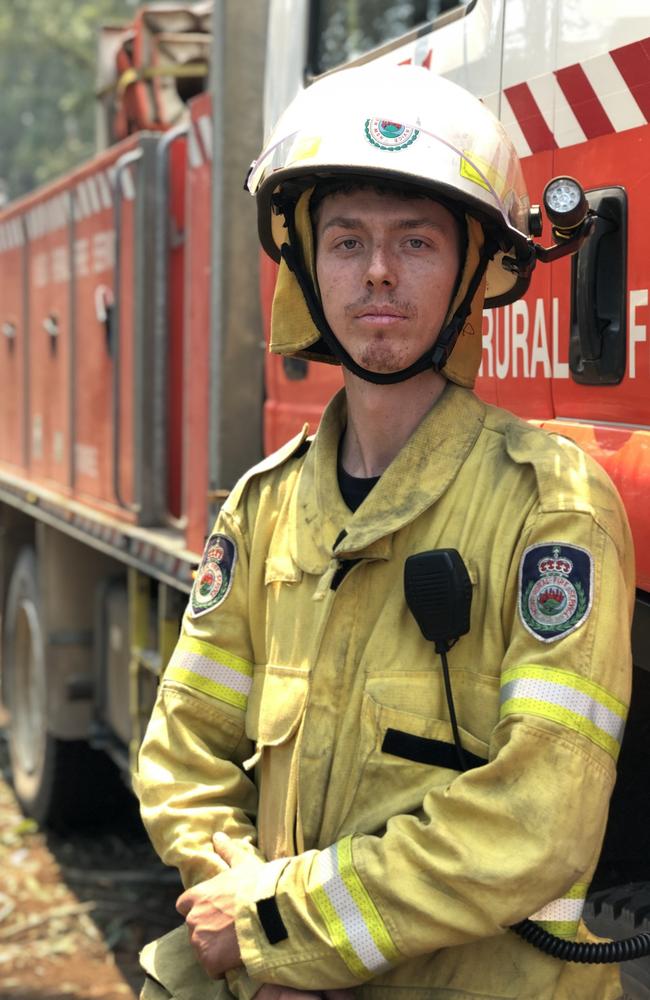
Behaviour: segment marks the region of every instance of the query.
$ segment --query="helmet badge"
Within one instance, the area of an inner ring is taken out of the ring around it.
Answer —
[[[379,118],[368,118],[365,122],[365,134],[370,143],[379,148],[390,151],[398,151],[411,145],[419,136],[420,130],[415,127]]]

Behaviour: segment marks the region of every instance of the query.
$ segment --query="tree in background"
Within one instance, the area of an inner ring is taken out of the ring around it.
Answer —
[[[14,198],[55,177],[91,155],[94,149],[94,105],[97,31],[100,24],[129,21],[139,0],[5,0],[0,1],[0,91],[2,98],[0,117],[0,205],[4,198]]]

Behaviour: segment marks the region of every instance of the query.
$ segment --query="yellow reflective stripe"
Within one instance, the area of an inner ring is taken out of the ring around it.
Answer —
[[[230,688],[201,676],[194,671],[188,670],[178,667],[169,667],[165,674],[165,679],[172,680],[204,693],[216,699],[245,711],[247,706],[247,695],[234,691]]]
[[[199,654],[218,663],[223,664],[236,671],[248,677],[253,677],[253,663],[242,658],[209,642],[181,634],[175,650],[182,650]]]
[[[589,883],[575,883],[564,895],[562,898],[571,899],[586,899],[587,894],[589,887]]]
[[[375,904],[365,888],[353,864],[352,851],[352,837],[348,836],[341,841],[338,846],[339,867],[345,883],[352,898],[359,909],[376,945],[388,961],[395,961],[399,954]]]
[[[319,853],[316,865],[317,884],[311,891],[312,897],[322,916],[333,944],[352,972],[357,976],[366,979],[368,973],[375,974],[388,968],[398,957],[398,952],[380,914],[362,882],[354,866],[352,856],[352,837],[346,837],[337,844]]]
[[[567,670],[559,668],[533,664],[522,664],[522,665],[510,667],[503,672],[501,680],[502,685],[519,677],[549,681],[571,687],[595,699],[611,711],[625,720],[627,713],[627,706],[598,683]]]
[[[588,883],[576,883],[561,897],[548,903],[529,918],[551,933],[564,938],[572,938],[576,936],[588,889]]]
[[[528,714],[549,719],[586,737],[606,751],[616,761],[619,752],[627,710],[625,705],[596,683],[569,671],[531,664],[508,668],[501,677],[501,718],[515,714]]]
[[[237,656],[210,643],[182,635],[178,642],[164,676],[166,680],[172,680],[185,685],[244,711],[246,710],[249,691],[252,683],[253,664]]]
[[[322,886],[316,886],[312,892],[312,897],[325,923],[331,942],[354,975],[361,979],[365,979],[369,970],[358,957],[349,940],[346,932],[345,925],[339,917],[326,892]]]
[[[502,717],[517,714],[526,714],[546,718],[570,729],[589,739],[604,750],[616,761],[620,750],[620,741],[611,737],[604,733],[598,727],[565,709],[547,706],[533,699],[519,698],[512,698],[507,701],[502,712]]]

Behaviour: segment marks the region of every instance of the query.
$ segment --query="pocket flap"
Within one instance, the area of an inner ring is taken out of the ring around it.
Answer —
[[[288,552],[282,550],[269,554],[265,564],[265,586],[275,582],[286,583],[296,583],[300,581],[302,577],[302,571],[293,560]]]
[[[246,732],[248,737],[256,742],[258,749],[264,746],[277,746],[286,742],[294,735],[303,717],[309,685],[308,675],[293,668],[269,665],[255,670],[252,687],[249,697],[246,718]]]
[[[384,752],[392,753],[383,746],[388,731],[396,732],[420,742],[420,747],[426,744],[446,745],[454,749],[454,740],[451,724],[448,720],[424,717],[414,713],[398,710],[376,703],[370,698],[374,710],[377,725],[375,749]],[[479,766],[488,762],[488,745],[459,725],[459,732],[463,747],[475,760],[474,766]],[[401,756],[406,760],[419,760],[405,753],[396,755]],[[421,763],[433,763],[422,759]],[[457,769],[456,762],[452,768]]]
[[[364,698],[364,714],[371,723],[372,744],[367,751],[385,753],[415,762],[443,765],[442,761],[424,760],[424,755],[433,753],[433,744],[450,747],[455,761],[454,739],[450,720],[440,717],[441,712],[446,712],[446,705],[431,682],[431,677],[412,673],[404,676],[410,681],[396,686],[393,678],[371,678],[367,683]],[[465,751],[475,759],[474,766],[486,763],[488,759],[488,744],[459,724],[461,742]],[[417,755],[406,751],[403,744],[401,752],[395,753],[395,735],[388,737],[389,746],[385,747],[384,742],[389,732],[403,736],[402,744],[411,740],[411,751],[417,750]],[[389,748],[393,741],[393,751]]]

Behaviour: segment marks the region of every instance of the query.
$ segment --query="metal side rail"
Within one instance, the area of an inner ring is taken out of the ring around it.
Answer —
[[[2,470],[0,474],[0,501],[114,558],[125,565],[138,570],[189,595],[192,585],[192,573],[200,561],[200,554],[189,551],[185,546],[181,530],[169,527],[142,527],[122,521],[108,513],[62,496],[58,493],[11,475]]]

